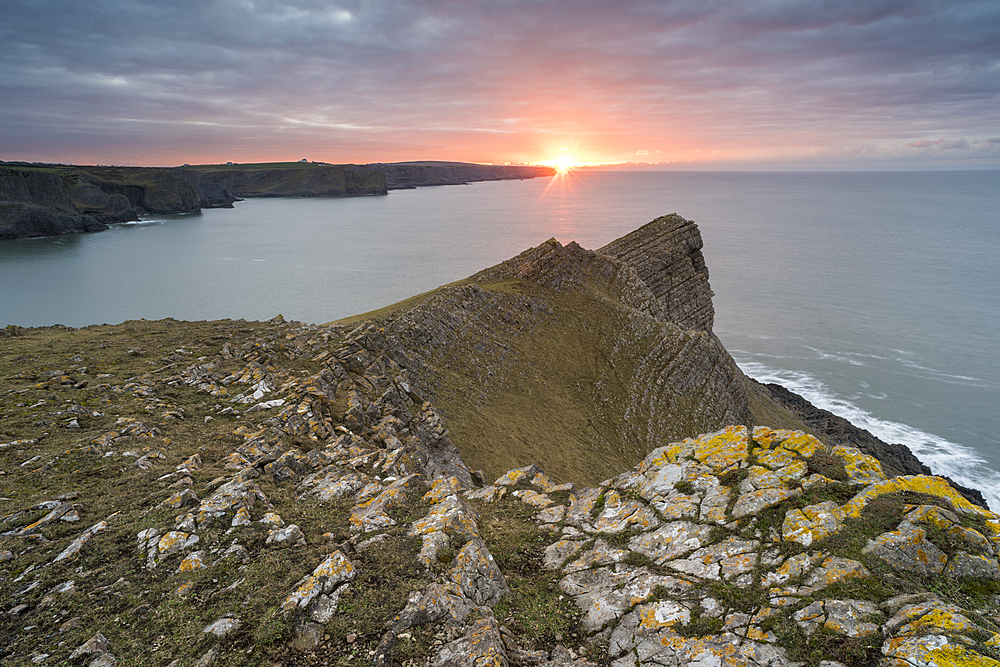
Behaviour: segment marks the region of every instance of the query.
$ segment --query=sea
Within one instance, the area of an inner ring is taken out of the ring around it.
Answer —
[[[921,172],[655,172],[581,170],[550,178],[422,188],[358,198],[254,199],[196,214],[148,217],[101,233],[0,242],[0,326],[87,325],[137,319],[269,319],[279,314],[298,321],[321,323],[372,310],[467,276],[551,238],[595,249],[661,215],[675,212],[697,222],[703,237],[716,310],[715,331],[745,373],[763,382],[776,382],[888,442],[905,444],[931,469],[984,492],[991,509],[1000,510],[1000,335],[1000,170]]]

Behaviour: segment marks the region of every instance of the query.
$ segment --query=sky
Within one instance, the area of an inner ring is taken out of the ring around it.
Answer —
[[[516,0],[366,0],[335,2],[311,0],[0,0],[0,160],[135,165],[299,160],[358,163],[435,159],[488,163],[634,164],[642,168],[695,169],[911,169],[1000,167],[1000,0],[666,0],[662,1]]]

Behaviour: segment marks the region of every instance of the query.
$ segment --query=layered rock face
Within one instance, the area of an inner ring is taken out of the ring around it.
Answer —
[[[649,286],[665,280],[612,256],[552,241],[385,316],[355,324],[137,322],[78,330],[7,330],[0,372],[5,379],[0,463],[5,487],[0,522],[0,656],[13,664],[291,665],[628,667],[1000,665],[995,648],[1000,644],[1000,516],[970,503],[943,479],[927,475],[888,476],[878,460],[851,446],[833,446],[805,432],[745,423],[677,437],[666,434],[729,416],[782,415],[755,392],[708,331],[683,328]],[[694,225],[669,216],[643,229],[654,249],[669,228],[696,236]],[[537,454],[536,460],[495,474],[478,469]],[[607,476],[588,481],[610,461],[625,462]],[[633,236],[633,257],[652,254]],[[696,279],[679,282],[702,295]]]
[[[68,197],[61,178],[57,174],[34,171],[23,171],[0,168],[0,239],[8,239],[106,230],[108,226],[92,215],[81,215]]]
[[[465,285],[438,291],[418,306],[394,316],[358,337],[371,349],[383,350],[417,373],[427,375],[429,385],[438,389],[434,400],[461,437],[465,462],[492,475],[545,457],[550,475],[593,483],[635,462],[666,439],[675,439],[737,423],[751,427],[760,422],[801,429],[802,424],[768,398],[765,392],[744,376],[712,332],[711,292],[702,265],[698,226],[678,216],[663,216],[608,247],[614,254],[585,250],[573,242],[564,247],[554,239],[472,277]],[[539,424],[548,424],[545,439],[537,436]]]
[[[703,243],[696,226],[675,214],[657,220],[601,248],[598,252],[619,259],[634,269],[652,293],[664,306],[667,318],[683,328],[711,332],[714,320],[713,294],[708,281],[708,271],[702,252]]]

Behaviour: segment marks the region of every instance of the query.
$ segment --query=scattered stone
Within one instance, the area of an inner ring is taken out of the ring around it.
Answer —
[[[217,646],[213,646],[208,650],[197,660],[193,663],[193,667],[211,667],[211,665],[215,664],[220,652],[220,648]]]
[[[53,561],[54,563],[68,559],[73,558],[78,555],[84,545],[96,534],[104,530],[108,525],[106,520],[98,523],[90,527],[70,543]]]
[[[302,622],[295,626],[295,635],[291,643],[292,648],[298,651],[312,651],[322,643],[324,636],[324,626],[318,623],[308,622]]]
[[[242,625],[242,621],[237,618],[224,617],[215,621],[204,628],[202,632],[212,634],[220,638],[223,638],[239,629]]]
[[[281,608],[287,612],[297,608],[305,608],[319,594],[332,592],[338,585],[344,582],[353,580],[358,574],[351,563],[340,551],[336,551],[315,568],[312,574],[302,579],[299,583],[296,590],[282,603]]]
[[[268,544],[274,543],[277,544],[288,543],[294,546],[306,546],[306,541],[305,536],[299,527],[293,523],[288,526],[277,530],[270,531],[266,540]]]

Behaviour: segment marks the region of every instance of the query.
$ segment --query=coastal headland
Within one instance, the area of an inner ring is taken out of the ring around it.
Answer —
[[[283,665],[634,667],[727,665],[785,667],[1000,665],[1000,521],[977,493],[930,474],[903,446],[886,444],[777,387],[760,385],[743,374],[715,336],[712,294],[697,226],[669,214],[595,251],[551,240],[468,278],[373,312],[331,323],[130,321],[115,326],[4,328],[0,375],[0,655],[8,664]]]
[[[438,162],[434,161],[364,165],[337,165],[309,162],[181,166],[172,168],[51,165],[0,161],[0,240],[107,230],[109,224],[138,220],[140,215],[196,212],[205,208],[231,207],[242,197],[318,197],[382,195],[393,189],[468,183],[476,181],[532,178],[553,175],[553,168]]]

